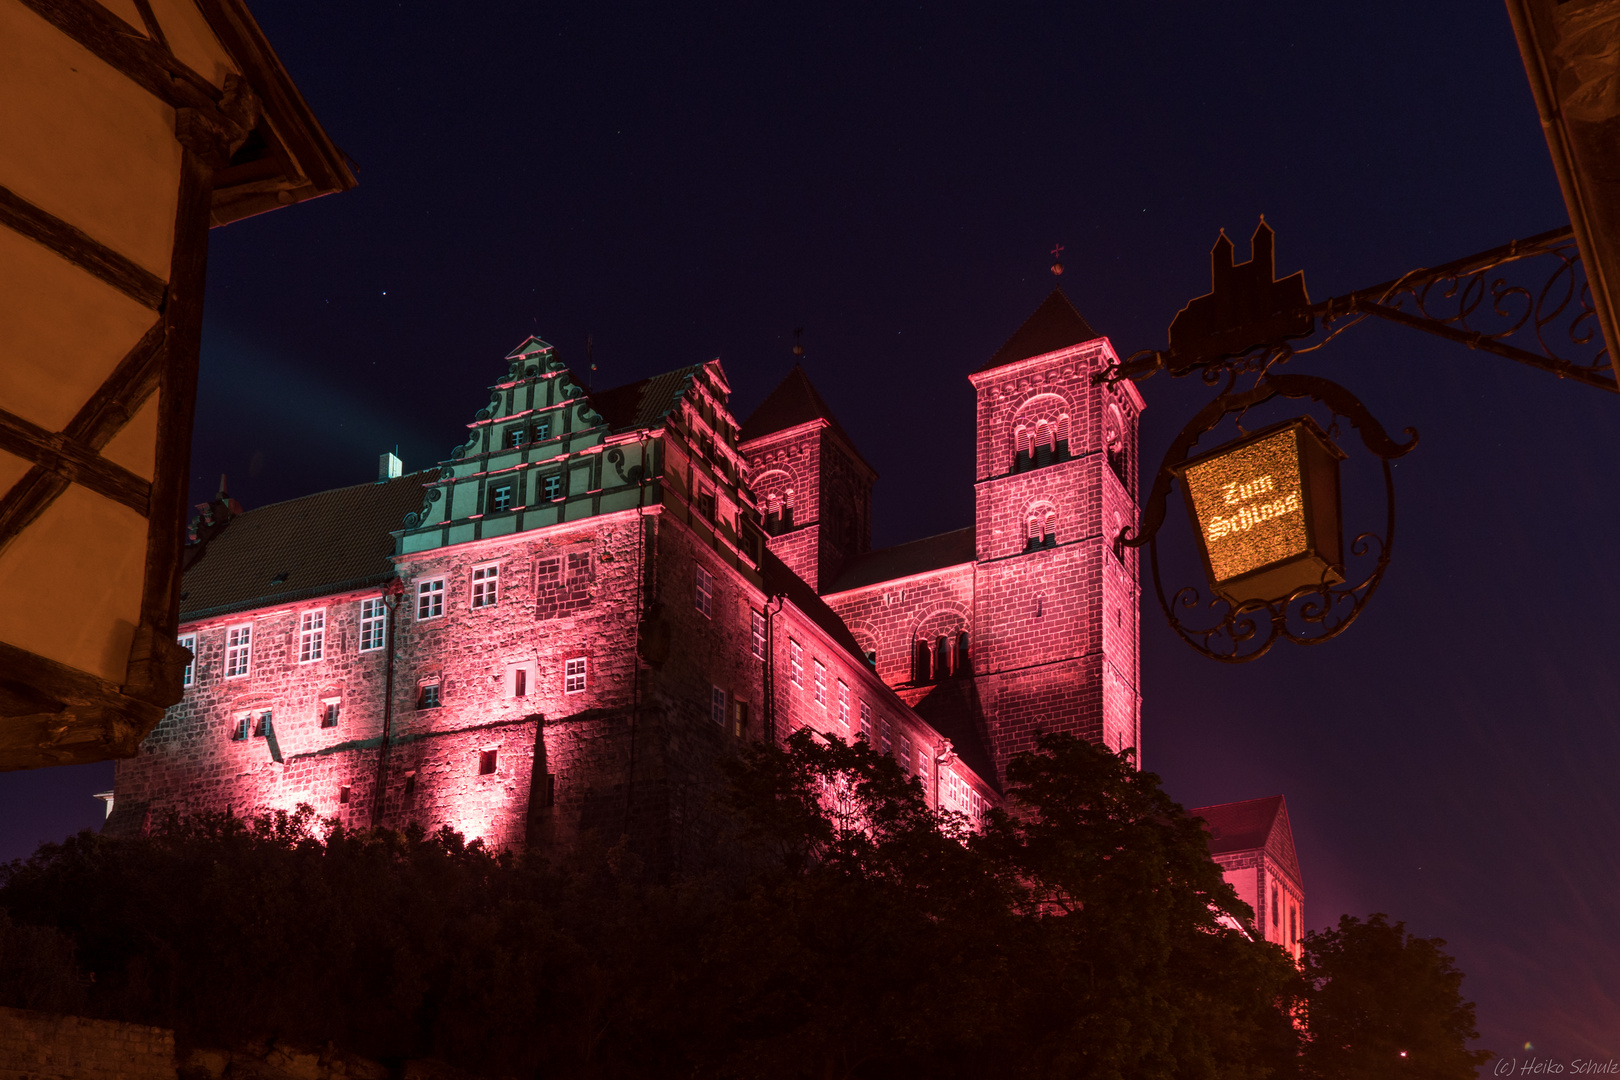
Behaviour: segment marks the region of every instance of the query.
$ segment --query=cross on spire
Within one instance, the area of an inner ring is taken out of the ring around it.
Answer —
[[[1057,243],[1050,253],[1054,257],[1054,262],[1050,269],[1052,273],[1055,277],[1062,275],[1064,269],[1061,259],[1061,253],[1064,249],[1063,244]]]

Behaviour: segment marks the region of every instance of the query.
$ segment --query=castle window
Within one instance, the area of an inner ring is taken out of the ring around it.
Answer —
[[[528,675],[527,671],[522,668],[517,668],[513,674],[513,697],[522,697],[526,696],[527,679]]]
[[[1042,467],[1051,464],[1055,457],[1055,452],[1052,435],[1052,430],[1048,422],[1042,421],[1037,424],[1034,435],[1034,442],[1033,463],[1035,467]]]
[[[789,642],[790,662],[790,678],[792,683],[797,686],[803,687],[803,675],[802,648],[798,642],[790,638]]]
[[[1070,418],[1066,413],[1058,418],[1055,449],[1056,459],[1063,462],[1071,457],[1071,446]]]
[[[227,628],[224,673],[225,678],[244,677],[249,673],[251,653],[251,624]]]
[[[881,732],[880,751],[885,754],[892,754],[891,727],[890,722],[885,718],[881,723]]]
[[[479,757],[479,775],[493,775],[497,770],[498,751],[494,749],[480,750]]]
[[[701,481],[698,485],[696,504],[696,508],[703,517],[712,522],[716,517],[716,497],[713,487]]]
[[[934,648],[934,664],[933,673],[934,681],[939,681],[948,677],[952,672],[949,639],[944,635],[940,635],[936,640]]]
[[[585,692],[587,684],[587,659],[583,657],[576,657],[565,661],[565,693],[569,694]]]
[[[712,618],[713,612],[713,581],[712,576],[703,566],[695,566],[695,602],[697,610],[706,618]]]
[[[920,639],[914,642],[913,677],[913,682],[920,683],[925,683],[930,681],[932,677],[932,661],[930,645],[926,640]]]
[[[871,708],[867,701],[861,699],[859,707],[859,737],[869,739],[871,731]]]
[[[725,727],[727,708],[727,696],[725,690],[717,685],[711,685],[710,704],[710,718],[718,727]]]
[[[320,726],[324,728],[335,728],[338,723],[340,708],[340,699],[334,698],[323,699],[323,705]]]
[[[256,738],[268,738],[271,732],[272,716],[270,711],[266,710],[258,713],[254,723],[252,735]]]
[[[1026,471],[1030,468],[1032,455],[1033,441],[1032,435],[1024,428],[1020,426],[1015,431],[1015,451],[1012,471],[1016,473]]]
[[[849,707],[849,689],[842,679],[837,681],[837,689],[838,721],[842,728],[847,731],[849,727],[850,714]]]
[[[1056,511],[1048,510],[1044,517],[1042,527],[1042,545],[1047,548],[1056,547]]]
[[[748,702],[736,699],[733,703],[733,733],[740,738],[744,736],[748,726]]]
[[[1110,404],[1105,412],[1103,421],[1104,431],[1104,443],[1107,462],[1123,486],[1130,487],[1124,441],[1125,422],[1122,411],[1117,404]]]
[[[521,426],[511,427],[505,430],[504,446],[509,449],[523,446],[527,440],[527,427]]]
[[[419,621],[443,616],[444,578],[439,578],[420,582],[417,587],[417,617]]]
[[[508,484],[493,488],[490,507],[491,512],[501,512],[510,509],[513,504],[513,486]]]
[[[322,659],[324,648],[324,608],[302,613],[300,620],[299,645],[299,663],[311,663]]]
[[[472,588],[471,607],[475,609],[492,606],[498,601],[498,589],[499,565],[495,564],[474,569],[472,575]]]
[[[416,789],[417,774],[415,769],[406,773],[404,791],[405,796],[408,797],[414,794]]]
[[[1280,931],[1280,915],[1278,889],[1274,884],[1271,889],[1271,921],[1274,932]]]
[[[183,670],[182,679],[182,687],[189,687],[193,685],[196,660],[194,654],[192,659],[188,660]],[[186,635],[178,638],[178,643],[180,647],[190,650],[195,654],[196,648],[196,635]]]
[[[542,420],[535,423],[534,428],[534,442],[544,441],[550,438],[551,432],[551,424],[549,420]]]
[[[233,719],[230,738],[234,741],[246,740],[250,735],[252,719],[251,713],[241,713]]]
[[[901,751],[898,760],[899,765],[903,771],[909,772],[911,765],[911,742],[908,736],[902,736],[900,741],[901,747]]]
[[[351,789],[350,785],[340,785],[338,801],[340,805],[349,805],[351,798]]]
[[[764,614],[756,610],[751,610],[751,620],[753,655],[757,658],[763,659],[765,655],[766,641],[766,624]]]
[[[765,504],[765,515],[764,526],[767,533],[773,536],[780,534],[782,530],[782,503],[780,497],[776,495],[767,496]]]
[[[956,643],[953,670],[953,674],[960,677],[970,674],[971,669],[969,659],[969,639],[966,631],[960,631],[956,636]]]
[[[814,698],[817,704],[823,707],[827,705],[826,670],[825,666],[818,658],[814,663]]]
[[[924,747],[919,746],[916,756],[916,775],[921,782],[926,799],[929,789],[929,769],[927,756]]]
[[[546,500],[553,501],[561,498],[563,493],[562,485],[563,479],[561,473],[556,473],[543,477],[543,495]]]
[[[361,603],[359,643],[359,652],[380,650],[384,645],[386,621],[386,607],[381,597],[365,599]]]
[[[428,709],[440,707],[441,701],[440,684],[437,680],[433,682],[422,684],[419,688],[419,695],[417,703],[417,709]]]
[[[794,490],[790,488],[783,493],[781,512],[781,529],[785,530],[793,528],[794,516]]]

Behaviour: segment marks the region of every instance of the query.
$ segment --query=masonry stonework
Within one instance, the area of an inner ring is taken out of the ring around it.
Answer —
[[[585,391],[547,343],[531,337],[515,350],[451,458],[435,468],[237,514],[223,491],[187,560],[181,637],[196,653],[187,692],[130,761],[119,762],[109,831],[139,831],[170,812],[288,810],[302,803],[346,825],[447,827],[494,846],[568,847],[586,833],[624,838],[659,866],[697,865],[715,836],[719,761],[748,741],[779,741],[804,726],[839,740],[867,739],[919,779],[931,804],[974,816],[1000,800],[1007,762],[1046,732],[1070,732],[1115,749],[1140,748],[1139,557],[1115,541],[1137,518],[1137,425],[1143,402],[1133,388],[1092,384],[1116,354],[1057,291],[971,379],[977,402],[973,526],[877,551],[869,549],[873,471],[798,365],[745,422],[729,412],[729,385],[717,360],[602,392]]]

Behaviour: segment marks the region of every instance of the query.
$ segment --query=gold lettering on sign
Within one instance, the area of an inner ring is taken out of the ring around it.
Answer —
[[[1214,580],[1228,580],[1308,551],[1308,544],[1296,432],[1290,428],[1187,468],[1184,477],[1204,540]]]

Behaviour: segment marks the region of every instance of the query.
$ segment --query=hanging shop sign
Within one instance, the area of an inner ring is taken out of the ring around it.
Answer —
[[[1340,584],[1344,581],[1339,465],[1345,455],[1310,416],[1286,420],[1172,467],[1182,484],[1189,514],[1197,528],[1202,561],[1212,592],[1235,605],[1284,600],[1299,590]]]

